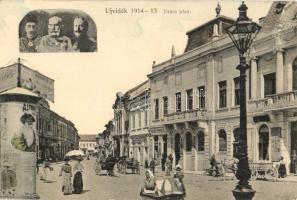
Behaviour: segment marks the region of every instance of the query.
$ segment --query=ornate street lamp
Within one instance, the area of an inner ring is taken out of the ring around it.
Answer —
[[[239,181],[235,188],[232,192],[236,200],[251,200],[253,197],[256,191],[252,189],[251,185],[249,185],[249,181],[251,174],[249,167],[247,151],[247,124],[246,101],[246,71],[249,67],[246,62],[246,56],[252,43],[255,38],[261,27],[256,23],[251,21],[247,16],[247,7],[242,1],[242,5],[238,8],[239,12],[239,16],[234,24],[226,28],[226,31],[232,40],[239,53],[240,63],[237,68],[240,72],[240,131],[238,139],[238,145],[237,147],[239,163],[238,164],[238,169],[236,173],[236,176]]]

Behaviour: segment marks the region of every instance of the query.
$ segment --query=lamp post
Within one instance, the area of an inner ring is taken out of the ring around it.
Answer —
[[[226,28],[226,31],[229,36],[237,49],[239,53],[240,64],[236,67],[240,72],[240,130],[238,140],[238,147],[237,145],[239,163],[238,164],[238,169],[236,173],[236,177],[239,181],[235,188],[232,192],[236,200],[251,200],[253,197],[256,191],[252,189],[251,185],[249,185],[249,180],[251,176],[251,173],[249,168],[247,150],[247,123],[246,100],[246,71],[249,67],[246,61],[246,55],[255,37],[259,31],[261,27],[256,23],[251,21],[247,16],[247,7],[243,1],[238,9],[239,11],[239,16],[234,24]]]

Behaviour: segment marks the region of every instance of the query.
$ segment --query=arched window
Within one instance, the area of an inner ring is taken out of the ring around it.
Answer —
[[[186,151],[191,151],[192,149],[192,143],[193,145],[192,138],[192,134],[188,132],[186,134]]]
[[[269,160],[269,148],[268,150],[269,144],[269,129],[266,125],[262,125],[259,130],[259,148],[258,146],[259,154],[259,160]]]
[[[220,130],[218,134],[219,138],[219,151],[223,152],[227,151],[227,138],[225,130],[221,129],[223,130]]]
[[[237,148],[239,140],[239,136],[240,130],[241,129],[237,128],[235,130],[234,128],[233,134],[234,138],[233,147],[233,157],[236,158],[237,158]]]
[[[199,131],[197,135],[198,147],[198,151],[204,151],[204,132],[203,131]]]
[[[292,79],[293,83],[292,82],[293,86],[293,90],[297,90],[297,58],[296,58],[293,63],[292,68],[292,77],[293,75]]]

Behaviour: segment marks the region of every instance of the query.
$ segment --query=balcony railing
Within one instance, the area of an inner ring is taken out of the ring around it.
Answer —
[[[252,100],[248,102],[248,111],[253,112],[261,112],[269,110],[281,109],[285,109],[293,107],[297,107],[297,90],[294,91],[283,93],[272,95],[270,95],[263,99],[253,100]]]
[[[167,123],[177,123],[187,121],[194,121],[202,119],[206,119],[206,111],[204,110],[197,109],[193,110],[189,110],[180,112],[171,113],[164,116],[164,122]]]

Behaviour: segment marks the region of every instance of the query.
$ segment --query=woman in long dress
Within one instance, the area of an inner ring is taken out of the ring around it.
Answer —
[[[62,176],[63,180],[62,181],[62,193],[63,191],[64,195],[67,195],[72,194],[72,184],[71,180],[72,174],[72,168],[70,164],[69,163],[68,164],[69,160],[68,158],[65,158],[65,163],[61,168],[61,170],[59,176]]]
[[[84,169],[83,165],[79,162],[81,161],[79,159],[75,164],[73,168],[74,173],[73,186],[74,190],[73,193],[78,194],[80,194],[83,190],[83,184],[82,173]]]
[[[96,174],[96,175],[100,175],[101,167],[100,159],[98,156],[95,161],[94,169]]]

